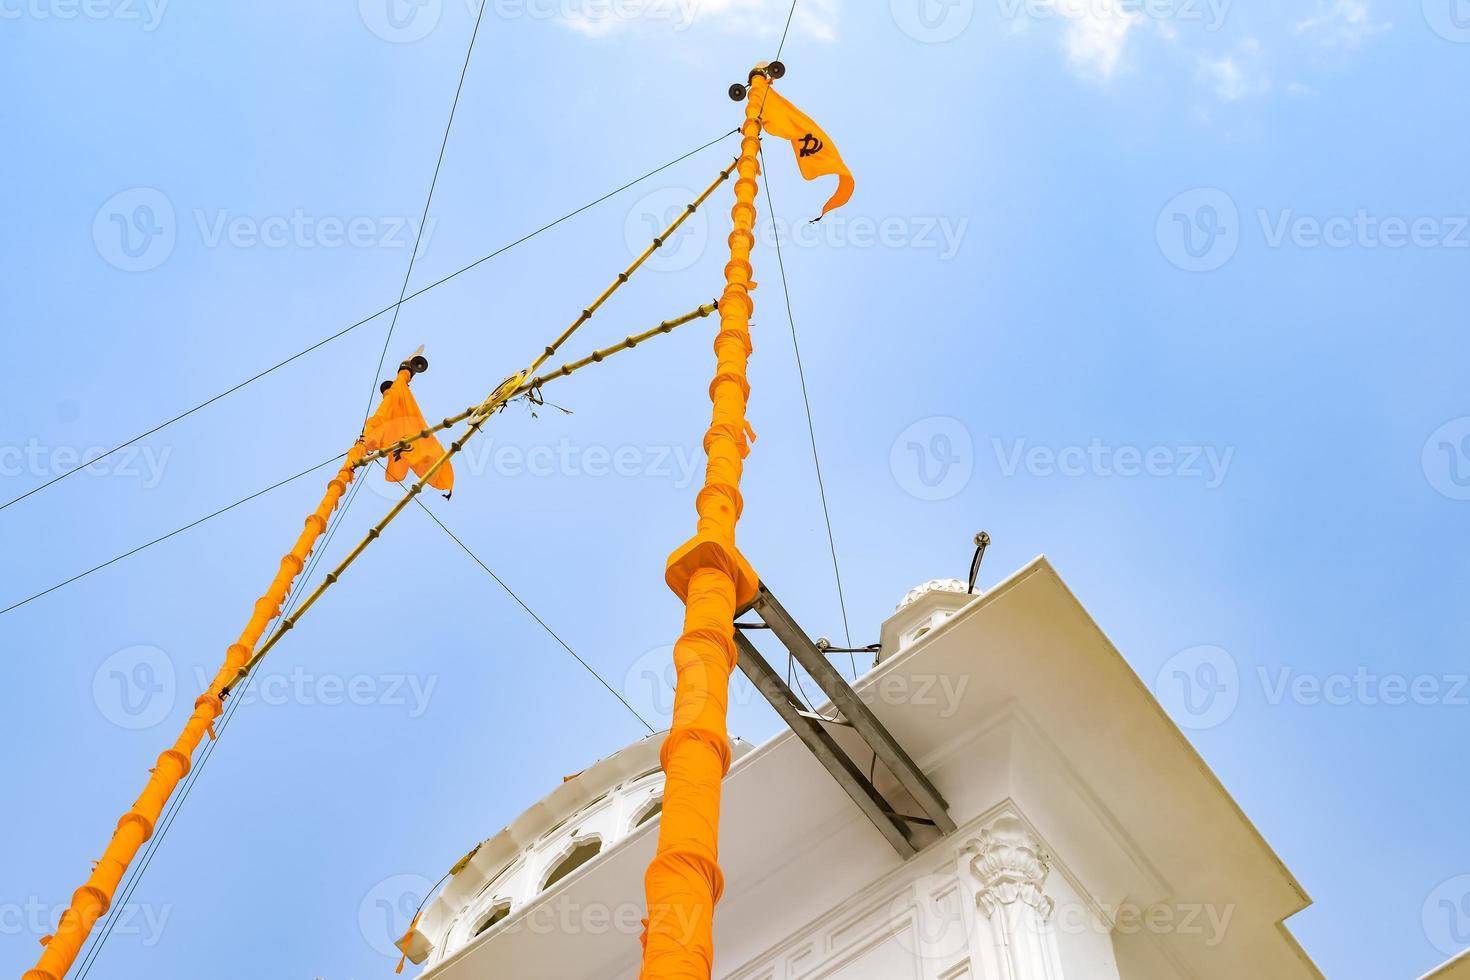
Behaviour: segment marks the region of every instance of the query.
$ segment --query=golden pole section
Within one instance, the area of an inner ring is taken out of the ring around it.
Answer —
[[[305,527],[291,551],[282,558],[278,572],[264,595],[256,602],[252,616],[235,644],[228,648],[223,665],[207,689],[195,702],[195,708],[174,746],[162,753],[142,794],[118,823],[117,829],[86,883],[74,893],[71,905],[63,914],[55,934],[42,941],[46,947],[35,968],[25,973],[22,980],[61,980],[72,966],[95,922],[107,913],[117,887],[140,847],[152,836],[158,818],[177,785],[189,771],[193,753],[206,733],[213,739],[213,724],[223,710],[223,693],[273,618],[278,614],[291,587],[354,476],[354,462],[366,452],[360,437],[349,451],[343,465],[330,483],[318,508],[306,518]]]
[[[602,304],[651,256],[714,191],[723,182],[728,179],[735,167],[733,163],[730,168],[721,171],[719,175],[659,236],[655,237],[649,246],[586,308],[579,315],[527,368],[526,375],[532,374],[547,360],[552,357],[564,342],[591,317]]]
[[[46,947],[36,967],[24,974],[22,980],[63,980],[97,920],[107,912],[121,878],[142,844],[151,837],[157,820],[174,789],[189,770],[193,752],[223,710],[223,698],[246,675],[422,489],[433,476],[481,429],[495,411],[528,389],[527,380],[603,304],[734,170],[726,168],[580,316],[524,370],[503,381],[482,403],[458,418],[473,418],[464,435],[446,450],[393,508],[252,655],[267,625],[278,614],[291,586],[354,475],[355,467],[366,454],[361,436],[352,448],[317,511],[310,515],[295,547],[282,559],[281,568],[266,594],[256,604],[254,614],[237,643],[228,648],[224,665],[198,701],[176,744],[161,755],[141,796],[119,822],[113,837],[87,882],[74,893],[72,904],[63,914],[56,933],[42,941]]]
[[[724,883],[718,863],[718,831],[721,782],[730,764],[727,724],[728,679],[737,659],[732,626],[736,610],[756,597],[758,577],[736,548],[735,532],[742,505],[739,485],[750,432],[745,413],[749,390],[745,371],[752,348],[750,334],[752,271],[749,259],[754,240],[761,108],[769,83],[760,69],[752,73],[742,133],[725,288],[719,303],[722,327],[713,344],[718,363],[710,389],[712,419],[703,442],[708,456],[705,482],[697,497],[697,534],[669,557],[665,580],[686,605],[683,632],[674,648],[677,679],[672,725],[660,754],[666,782],[657,851],[646,872],[645,885],[648,912],[641,977],[645,980],[709,980],[713,963],[712,917]]]
[[[507,378],[479,405],[459,417],[471,417],[471,423],[463,435],[450,446],[390,510],[325,578],[322,582],[272,634],[248,660],[239,665],[234,677],[224,687],[225,693],[248,674],[312,606],[325,591],[337,582],[342,574],[422,490],[431,478],[480,430],[493,414],[513,398],[530,390],[537,382],[528,380],[536,368],[555,352],[595,311],[683,222],[735,170],[733,165],[720,174],[652,244],[550,345],[524,370]],[[708,313],[700,313],[702,306],[679,320],[685,322]],[[640,337],[664,331],[664,323]],[[638,338],[630,338],[618,346],[631,346]],[[598,360],[599,352],[587,360]]]
[[[523,383],[514,394],[518,396],[533,391],[558,378],[567,376],[592,363],[599,362],[620,351],[630,349],[655,336],[668,333],[675,328],[698,318],[706,317],[718,308],[718,303],[709,303],[679,317],[664,321],[650,329],[628,337],[624,341],[597,351],[577,361],[566,364],[558,369]],[[366,454],[352,465],[358,468],[407,449],[418,440],[452,427],[475,413],[477,406],[456,415],[448,417],[432,426],[381,449]]]
[[[290,616],[286,617],[266,641],[249,659],[240,664],[224,687],[226,694],[250,672],[315,603],[326,590],[337,582],[342,574],[423,489],[428,482],[485,424],[497,408],[505,404],[518,390],[521,375],[516,375],[504,382],[476,411],[476,415],[463,435],[451,445],[407,491],[404,495],[307,597]]]
[[[576,361],[565,364],[559,369],[533,379],[524,386],[525,391],[532,391],[555,379],[567,376],[593,363],[598,363],[621,351],[634,348],[639,344],[660,334],[669,333],[675,328],[696,319],[706,317],[718,309],[718,301],[701,306],[679,317],[664,321],[654,327],[635,335],[630,336],[617,344],[611,345]]]
[[[242,663],[223,691],[227,695],[235,684],[246,677],[313,605],[324,592],[338,581],[343,573],[424,488],[432,477],[475,436],[493,414],[512,399],[533,389],[551,378],[563,376],[619,350],[628,348],[656,334],[668,332],[678,325],[709,314],[718,304],[706,304],[683,316],[658,326],[571,364],[548,376],[527,381],[532,369],[528,368],[508,378],[483,402],[467,414],[474,416],[464,434],[449,447],[405,494],[303,601],[291,615],[285,618],[248,661]],[[544,355],[534,363],[544,362]],[[692,213],[693,205],[684,214]]]

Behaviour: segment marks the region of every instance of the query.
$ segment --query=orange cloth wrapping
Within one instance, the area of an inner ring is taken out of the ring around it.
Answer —
[[[351,448],[316,510],[306,518],[305,526],[291,550],[281,560],[277,573],[264,595],[256,601],[250,619],[235,644],[228,648],[223,664],[205,692],[195,701],[195,708],[174,745],[162,753],[141,795],[118,823],[113,836],[86,883],[76,891],[53,936],[49,937],[36,967],[23,975],[23,980],[61,980],[71,968],[96,921],[107,913],[119,883],[140,848],[152,835],[158,819],[171,794],[190,769],[193,752],[223,711],[222,690],[233,683],[272,620],[278,615],[291,588],[355,474],[354,464],[368,451],[360,438]],[[384,401],[369,421],[371,425],[383,411]]]
[[[672,726],[660,753],[666,779],[657,851],[644,877],[648,916],[644,935],[643,980],[709,980],[713,966],[712,919],[724,883],[717,859],[721,785],[730,763],[727,723],[729,676],[737,661],[732,626],[737,606],[754,598],[758,583],[754,573],[735,548],[735,531],[742,504],[739,485],[748,444],[746,365],[751,352],[749,291],[754,288],[749,257],[754,238],[760,123],[757,115],[769,82],[759,74],[752,79],[739,159],[726,285],[719,304],[721,328],[714,343],[718,366],[710,390],[713,414],[704,442],[708,457],[705,482],[696,499],[697,535],[670,556],[665,574],[669,585],[687,604],[683,632],[673,648],[677,677]]]
[[[364,441],[369,452],[379,450],[405,439],[415,437],[429,427],[409,387],[411,372],[403,368],[383,398],[379,410],[364,429]],[[403,480],[410,469],[421,479],[444,453],[443,446],[433,434],[416,439],[408,448],[390,455],[386,463],[387,479],[394,482]],[[452,492],[454,479],[452,463],[446,462],[431,478],[428,485],[447,493]]]
[[[847,203],[855,190],[855,182],[831,138],[806,115],[768,86],[760,116],[765,131],[791,142],[802,176],[808,180],[827,175],[837,175],[839,179],[836,191],[822,208],[822,215]]]

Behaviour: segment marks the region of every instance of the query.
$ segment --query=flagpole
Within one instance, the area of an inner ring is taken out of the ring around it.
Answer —
[[[361,436],[350,449],[315,511],[306,517],[305,526],[291,550],[281,560],[279,569],[264,595],[256,601],[253,612],[236,643],[228,647],[223,664],[206,691],[197,698],[194,709],[174,745],[161,754],[141,795],[119,821],[112,837],[85,884],[74,893],[71,904],[62,915],[55,933],[41,940],[45,948],[35,967],[24,974],[22,980],[61,980],[74,963],[95,923],[109,911],[116,889],[139,849],[153,834],[159,818],[172,793],[191,768],[193,754],[206,734],[214,739],[214,724],[223,711],[224,692],[235,679],[271,621],[275,618],[355,474],[355,463],[367,452]]]
[[[721,329],[713,343],[718,365],[710,389],[712,416],[704,441],[708,458],[704,485],[696,497],[697,533],[668,558],[665,581],[686,605],[683,632],[674,647],[677,681],[672,724],[660,753],[666,777],[657,851],[644,876],[648,909],[641,976],[645,980],[709,978],[713,964],[712,917],[724,884],[717,857],[721,782],[731,762],[726,720],[729,678],[737,660],[732,631],[736,609],[754,599],[759,582],[755,572],[735,547],[735,532],[742,505],[739,485],[751,431],[745,416],[749,390],[745,369],[752,349],[750,333],[752,269],[749,259],[754,242],[761,109],[769,83],[766,65],[751,71],[737,172],[725,286],[719,302]]]

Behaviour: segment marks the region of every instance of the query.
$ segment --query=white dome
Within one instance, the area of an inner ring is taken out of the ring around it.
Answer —
[[[570,777],[498,833],[481,843],[456,865],[440,893],[425,906],[423,921],[401,948],[413,952],[417,963],[426,952],[435,963],[459,950],[505,920],[514,920],[522,909],[570,875],[639,831],[651,831],[660,813],[665,778],[658,761],[666,731],[644,738]],[[751,749],[750,743],[731,738],[732,756],[738,759]]]
[[[930,580],[910,590],[897,606],[895,611],[901,611],[925,595],[934,592],[947,592],[965,594],[970,590],[967,583],[957,579],[949,578]]]

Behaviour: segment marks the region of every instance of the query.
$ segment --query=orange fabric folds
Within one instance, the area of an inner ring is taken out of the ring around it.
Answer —
[[[35,968],[24,973],[23,980],[62,980],[74,963],[95,923],[107,913],[119,885],[139,849],[152,835],[170,797],[190,769],[195,750],[205,736],[214,737],[213,725],[224,710],[223,691],[237,681],[270,622],[276,617],[356,473],[356,464],[367,453],[361,438],[350,449],[315,511],[307,516],[304,527],[290,551],[284,555],[266,592],[255,602],[249,620],[236,642],[228,647],[221,667],[206,691],[196,699],[193,710],[176,742],[160,755],[140,796],[119,821],[112,837],[85,884],[74,893],[71,904],[61,916],[55,934],[43,941],[45,948]],[[382,404],[370,423],[381,415]]]
[[[827,175],[837,175],[839,179],[836,191],[822,208],[822,215],[847,203],[855,190],[855,181],[831,139],[809,117],[772,89],[767,88],[762,114],[762,121],[765,131],[791,142],[801,174],[808,180]]]
[[[364,433],[364,441],[369,452],[385,449],[404,439],[414,439],[408,447],[389,455],[386,463],[387,479],[394,482],[402,481],[411,469],[421,479],[444,453],[442,445],[434,435],[414,438],[429,427],[409,387],[412,373],[403,368],[384,396],[377,413],[369,421]],[[454,479],[452,464],[447,462],[431,478],[428,485],[447,493],[452,492]]]
[[[742,135],[726,283],[719,304],[721,328],[713,343],[717,362],[710,390],[712,417],[703,443],[708,455],[705,482],[696,499],[697,533],[668,558],[665,581],[686,605],[683,631],[673,648],[677,679],[672,725],[660,752],[666,780],[657,851],[644,876],[648,915],[644,937],[643,980],[709,980],[715,959],[711,923],[724,886],[718,862],[718,835],[722,781],[731,761],[727,730],[728,680],[737,660],[732,629],[735,609],[755,596],[759,581],[734,544],[742,504],[739,485],[748,448],[746,414],[752,282],[749,260],[756,212],[761,93],[769,89],[765,77],[755,76],[752,83]]]

